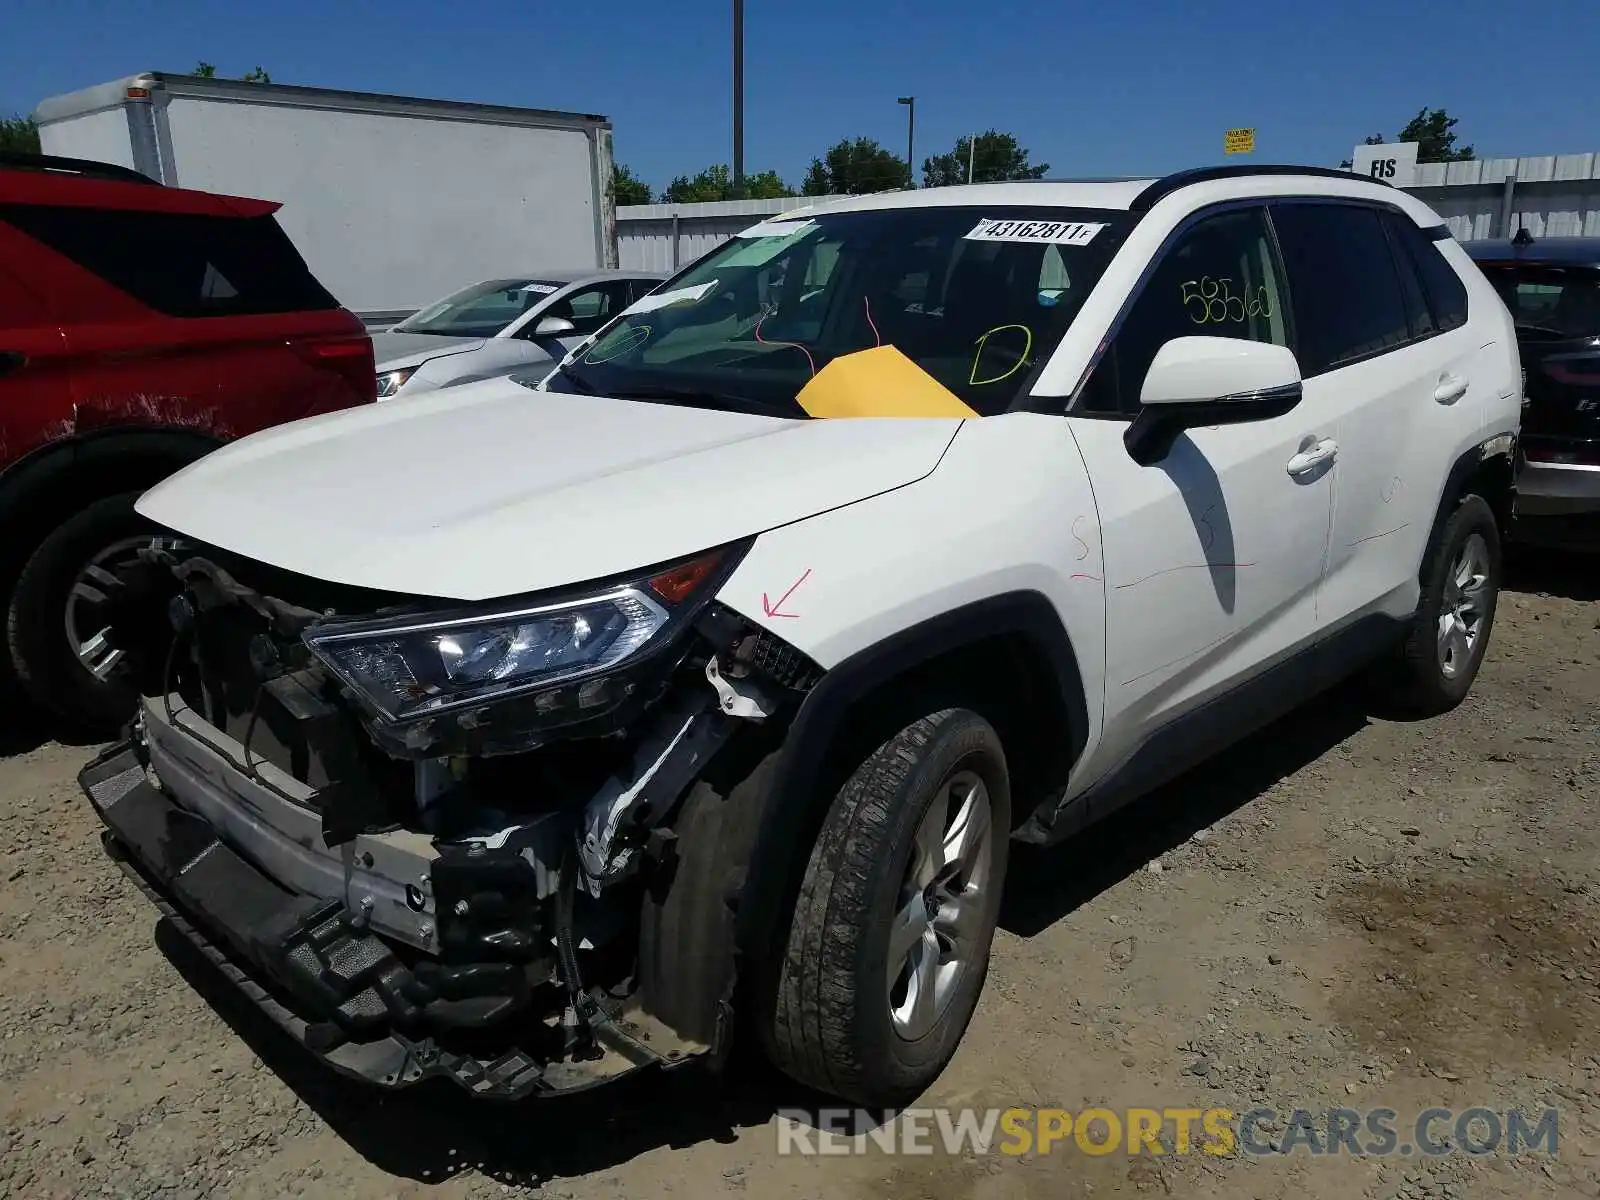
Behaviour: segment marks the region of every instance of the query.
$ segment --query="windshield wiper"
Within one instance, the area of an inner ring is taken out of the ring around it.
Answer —
[[[573,370],[569,364],[564,361],[557,365],[556,372],[571,383],[580,392],[587,395],[594,395],[598,392],[593,384]]]

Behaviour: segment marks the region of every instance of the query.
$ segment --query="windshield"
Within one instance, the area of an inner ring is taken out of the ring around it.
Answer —
[[[637,303],[543,385],[553,390],[670,401],[797,417],[805,415],[795,396],[831,359],[891,345],[978,414],[1006,411],[1054,348],[1103,270],[1129,221],[1126,212],[1030,207],[973,208],[931,206],[820,215],[809,219],[765,222],[735,238]]]
[[[513,278],[487,281],[473,285],[430,305],[394,327],[394,332],[449,335],[467,337],[493,337],[513,321],[563,287],[563,282],[544,279]]]
[[[1591,268],[1485,262],[1480,264],[1506,304],[1520,333],[1532,340],[1569,340],[1600,336],[1600,272]]]

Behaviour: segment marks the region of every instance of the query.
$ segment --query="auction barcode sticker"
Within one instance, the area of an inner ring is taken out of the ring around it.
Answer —
[[[1087,245],[1105,227],[1105,223],[1027,220],[983,219],[965,236],[965,240],[1040,243],[1074,246]]]

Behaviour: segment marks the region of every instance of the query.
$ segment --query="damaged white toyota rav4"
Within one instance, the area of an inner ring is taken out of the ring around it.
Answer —
[[[986,971],[1011,839],[1052,844],[1363,665],[1382,669],[1395,702],[1435,714],[1462,699],[1483,657],[1494,613],[1521,395],[1516,340],[1503,304],[1425,204],[1380,184],[1313,168],[1253,168],[1126,182],[1014,183],[855,198],[763,221],[638,302],[548,374],[295,423],[221,449],[143,496],[137,508],[157,527],[140,586],[172,589],[160,627],[143,632],[147,695],[128,739],[82,772],[113,857],[263,1010],[333,1067],[385,1087],[443,1074],[480,1095],[508,1098],[587,1085],[645,1066],[722,1061],[737,1035],[802,1082],[866,1105],[902,1104],[939,1075],[971,1019]]]

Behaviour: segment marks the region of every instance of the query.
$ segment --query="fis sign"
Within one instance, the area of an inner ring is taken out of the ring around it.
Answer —
[[[1352,158],[1352,170],[1355,174],[1403,188],[1409,188],[1415,184],[1418,144],[1413,142],[1356,146]]]

